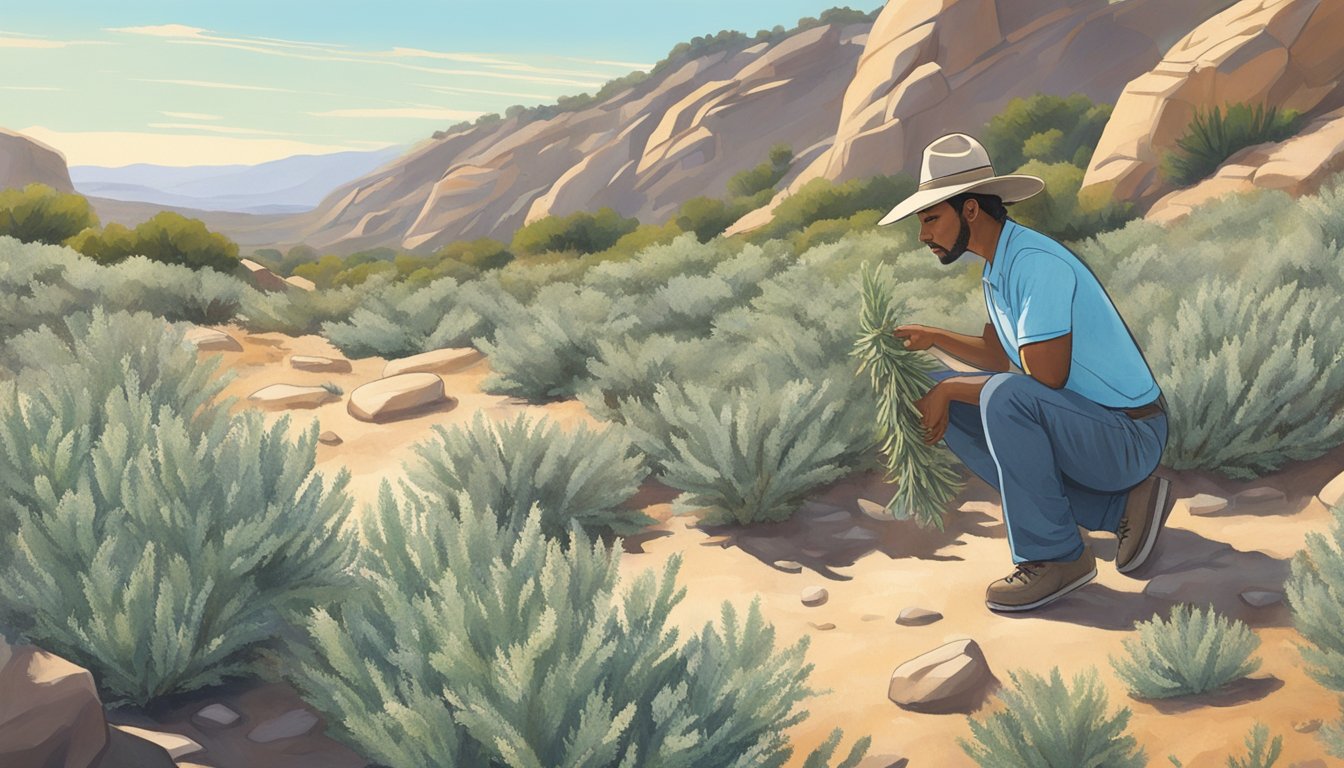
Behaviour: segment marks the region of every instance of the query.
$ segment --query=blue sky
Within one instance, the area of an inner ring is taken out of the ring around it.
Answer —
[[[171,0],[126,3],[6,0],[0,33],[0,127],[28,134],[62,151],[71,165],[255,163],[286,156],[410,144],[454,123],[516,104],[546,103],[561,95],[591,92],[608,80],[654,64],[676,43],[727,28],[751,33],[780,24],[788,27],[837,3],[832,0],[690,0],[661,4],[608,0],[472,2],[389,0],[380,3],[236,0],[212,3]]]

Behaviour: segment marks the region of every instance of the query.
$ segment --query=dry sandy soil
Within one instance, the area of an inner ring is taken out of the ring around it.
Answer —
[[[789,733],[796,746],[793,767],[837,725],[845,730],[843,749],[864,734],[874,741],[863,767],[972,765],[956,742],[971,735],[965,716],[920,714],[904,710],[886,698],[890,674],[899,664],[949,641],[969,637],[979,642],[993,672],[1006,683],[1009,670],[1027,669],[1043,675],[1057,665],[1067,677],[1095,666],[1107,689],[1112,710],[1124,705],[1133,711],[1129,730],[1146,750],[1151,765],[1166,765],[1171,754],[1190,767],[1224,765],[1227,755],[1243,753],[1242,739],[1258,720],[1285,741],[1279,768],[1335,765],[1312,735],[1297,732],[1293,726],[1315,719],[1332,720],[1338,712],[1337,698],[1305,675],[1296,646],[1300,641],[1283,606],[1247,611],[1261,641],[1262,666],[1250,680],[1219,696],[1159,705],[1130,698],[1108,663],[1108,656],[1120,653],[1135,621],[1166,610],[1167,604],[1141,594],[1155,562],[1132,578],[1113,571],[1114,537],[1093,535],[1100,573],[1095,582],[1048,608],[1013,618],[989,612],[982,601],[985,584],[1012,570],[995,492],[975,480],[953,504],[945,531],[923,530],[911,522],[875,521],[857,512],[857,498],[885,501],[891,493],[876,476],[854,476],[820,493],[799,517],[785,524],[721,530],[698,529],[694,517],[671,515],[667,490],[650,485],[638,500],[661,523],[626,543],[622,575],[660,568],[674,554],[683,558],[679,580],[688,592],[673,618],[686,634],[717,618],[724,600],[743,611],[757,598],[782,647],[808,637],[813,688],[830,690],[809,701],[810,717]],[[457,405],[389,424],[367,424],[347,415],[344,401],[290,413],[298,427],[315,418],[345,440],[340,446],[318,446],[319,470],[329,474],[346,467],[353,475],[352,490],[360,507],[373,498],[381,479],[398,477],[414,443],[429,438],[433,425],[464,423],[478,410],[502,419],[521,412],[548,416],[570,426],[591,418],[574,402],[537,406],[480,392],[489,362],[442,377]],[[1330,515],[1312,496],[1344,466],[1344,452],[1256,481],[1285,491],[1287,501],[1251,514],[1189,515],[1179,503],[1159,546],[1162,556],[1226,545],[1286,560],[1302,547],[1307,532],[1327,530]],[[337,383],[347,392],[381,375],[383,359],[356,360],[350,374],[293,371],[286,362],[291,354],[341,356],[316,336],[252,335],[228,327],[245,345],[242,353],[224,353],[225,367],[237,376],[226,392],[241,399],[265,385]],[[1228,496],[1251,485],[1184,473],[1174,479],[1179,497],[1206,491]],[[901,610],[912,605],[942,612],[943,620],[911,628],[894,622]],[[819,608],[802,605],[800,591],[812,585],[825,586],[831,597]],[[842,530],[858,526],[876,535],[866,542],[831,538],[837,519]],[[782,558],[803,564],[802,573],[787,573],[771,565]],[[717,545],[711,536],[727,533],[731,540]]]

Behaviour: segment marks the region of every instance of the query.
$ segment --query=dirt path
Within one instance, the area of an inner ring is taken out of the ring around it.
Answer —
[[[884,501],[889,493],[876,476],[857,476],[831,487],[790,523],[735,529],[727,546],[705,546],[712,532],[696,528],[694,518],[670,516],[669,494],[649,490],[647,511],[663,522],[628,542],[621,573],[627,578],[647,568],[660,569],[671,555],[682,556],[680,580],[688,595],[672,616],[685,635],[718,618],[725,599],[743,612],[756,596],[777,632],[777,648],[808,636],[813,688],[831,690],[809,702],[810,718],[790,731],[797,748],[792,767],[837,725],[846,731],[842,749],[866,733],[874,741],[864,768],[886,768],[908,757],[910,767],[972,765],[955,741],[971,735],[964,715],[923,715],[903,710],[886,698],[890,673],[903,662],[951,640],[969,637],[979,642],[994,673],[1006,683],[1008,670],[1027,669],[1043,674],[1058,665],[1067,677],[1095,666],[1108,691],[1112,710],[1127,705],[1133,712],[1129,730],[1146,750],[1151,765],[1166,765],[1170,753],[1192,768],[1224,765],[1227,754],[1240,754],[1244,737],[1257,720],[1285,739],[1281,768],[1333,765],[1313,735],[1296,732],[1293,724],[1337,716],[1337,698],[1305,675],[1287,611],[1281,606],[1248,611],[1260,638],[1262,665],[1252,681],[1218,698],[1160,706],[1130,699],[1107,661],[1120,653],[1135,620],[1148,618],[1169,604],[1142,594],[1151,566],[1132,579],[1113,571],[1114,538],[1100,535],[1091,538],[1101,571],[1097,581],[1051,607],[1018,617],[994,615],[983,606],[984,585],[1012,570],[996,494],[976,480],[953,505],[971,502],[967,510],[949,513],[946,532],[922,530],[912,523],[874,521],[856,511],[859,497]],[[592,419],[573,401],[537,407],[479,391],[490,370],[486,361],[443,379],[457,406],[387,425],[366,424],[346,415],[344,401],[290,414],[300,426],[314,417],[345,440],[339,446],[319,446],[319,470],[350,469],[357,506],[372,500],[382,478],[398,478],[415,442],[431,437],[433,425],[467,422],[477,410],[502,419],[521,413],[550,416],[567,426]],[[1344,467],[1344,452],[1257,482],[1284,490],[1288,500],[1252,514],[1195,517],[1177,507],[1160,546],[1166,558],[1230,547],[1287,561],[1302,545],[1306,532],[1327,529],[1330,515],[1310,496]],[[252,335],[228,329],[245,344],[244,352],[225,354],[225,364],[237,377],[225,393],[242,398],[265,385],[336,383],[347,392],[381,375],[383,359],[354,360],[352,373],[332,375],[291,370],[286,360],[293,354],[340,356],[326,341],[314,336]],[[1192,474],[1176,478],[1179,496],[1204,491],[1234,493],[1244,486]],[[894,623],[899,611],[912,605],[939,611],[945,618],[927,626],[909,627]],[[799,599],[802,588],[824,585],[831,596],[822,607],[805,607]],[[801,562],[802,573],[787,573],[771,565],[776,559]],[[835,535],[856,529],[870,533]]]

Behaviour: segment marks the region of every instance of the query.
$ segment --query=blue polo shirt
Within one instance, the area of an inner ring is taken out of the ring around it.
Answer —
[[[988,315],[1009,358],[1021,369],[1020,347],[1073,333],[1070,374],[1064,387],[1102,405],[1115,408],[1137,407],[1155,401],[1161,392],[1140,350],[1097,278],[1072,252],[1051,238],[1006,219],[992,262],[986,265],[982,279]]]

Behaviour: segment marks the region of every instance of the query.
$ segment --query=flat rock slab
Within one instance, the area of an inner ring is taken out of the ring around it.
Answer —
[[[1245,490],[1234,495],[1232,501],[1232,508],[1238,511],[1261,510],[1267,507],[1283,503],[1287,500],[1284,492],[1278,489],[1263,486]]]
[[[821,623],[809,622],[810,626],[819,631],[828,631],[833,630],[837,627],[834,623],[828,622]]]
[[[800,573],[802,570],[802,565],[796,561],[786,560],[779,560],[772,563],[774,568],[790,573]]]
[[[484,353],[470,347],[441,349],[390,361],[384,367],[383,376],[388,377],[408,373],[452,373],[466,368],[484,359]]]
[[[977,643],[969,638],[948,643],[902,664],[893,672],[889,687],[889,698],[903,708],[926,713],[967,713],[978,707],[990,689],[997,683]]]
[[[1244,602],[1253,607],[1261,608],[1279,604],[1283,602],[1285,595],[1281,592],[1266,590],[1248,590],[1240,593],[1240,597]]]
[[[306,278],[299,276],[290,276],[284,278],[284,282],[289,285],[304,291],[311,292],[315,290],[316,286],[314,282]]]
[[[428,407],[451,401],[445,394],[443,380],[431,373],[406,373],[377,380],[356,388],[350,395],[347,405],[347,412],[357,419],[370,422],[381,422],[404,416]]]
[[[858,526],[854,526],[839,534],[833,538],[844,541],[876,541],[880,536],[875,532]]]
[[[305,734],[312,730],[319,722],[318,716],[304,709],[297,709],[286,712],[259,725],[248,734],[249,740],[259,743],[269,743],[285,739],[294,738]]]
[[[896,620],[896,623],[904,626],[924,626],[938,621],[944,618],[940,612],[917,607],[909,607],[902,610]]]
[[[702,546],[711,546],[726,547],[733,543],[733,537],[729,535],[713,535],[707,537],[699,543]]]
[[[319,356],[295,355],[290,358],[291,367],[297,370],[333,373],[346,373],[351,372],[352,368],[351,364],[348,360],[331,358]]]
[[[174,759],[205,751],[201,745],[188,737],[179,734],[162,732],[122,725],[111,726],[127,734],[149,742],[162,748]]]
[[[818,606],[827,602],[829,596],[828,592],[825,588],[817,586],[811,586],[804,589],[800,596],[802,603],[809,606]]]
[[[1201,493],[1191,497],[1178,499],[1177,503],[1184,507],[1190,515],[1211,515],[1225,510],[1229,504],[1227,499],[1214,495]]]
[[[859,510],[862,514],[871,519],[881,521],[890,521],[894,519],[894,515],[888,511],[883,505],[868,499],[861,498],[856,501]]]
[[[250,395],[248,399],[268,406],[288,408],[314,408],[340,399],[339,396],[321,387],[275,384],[263,388]]]
[[[184,336],[184,340],[195,347],[199,351],[243,351],[240,343],[227,333],[211,328],[195,327],[188,330]]]
[[[242,718],[239,714],[224,704],[215,703],[207,706],[198,711],[192,718],[195,724],[206,727],[228,727],[237,723]]]

